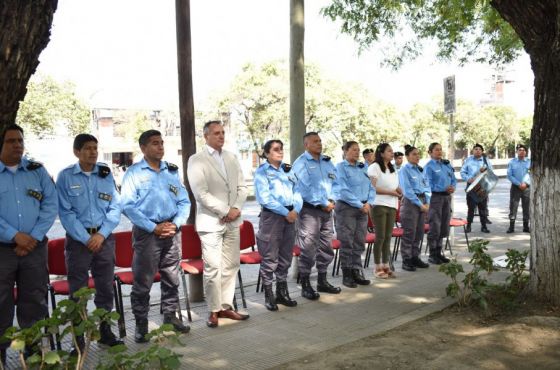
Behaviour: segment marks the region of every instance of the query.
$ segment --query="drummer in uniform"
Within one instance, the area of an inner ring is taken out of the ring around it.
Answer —
[[[490,170],[494,169],[484,153],[482,145],[477,143],[473,148],[472,155],[466,159],[461,169],[460,174],[462,179],[467,182],[468,186],[474,182],[477,176],[489,169]],[[473,221],[475,208],[478,207],[478,212],[481,224],[481,232],[486,233],[490,232],[486,225],[490,223],[488,219],[488,196],[478,202],[468,192],[466,197],[468,210],[466,231],[471,233],[471,225]]]
[[[277,303],[290,307],[295,307],[298,303],[290,298],[287,286],[287,277],[292,258],[292,251],[295,239],[295,224],[303,203],[300,193],[295,190],[296,179],[291,169],[291,165],[282,162],[283,158],[283,143],[279,140],[268,140],[263,147],[263,156],[268,160],[258,168],[255,174],[255,194],[257,201],[262,206],[257,237],[258,251],[262,258],[260,272],[263,282],[265,297],[265,307],[272,312],[278,310]],[[272,284],[275,274],[276,278],[276,298],[273,293]]]

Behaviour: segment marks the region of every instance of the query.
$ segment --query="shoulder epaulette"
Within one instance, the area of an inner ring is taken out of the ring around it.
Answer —
[[[327,162],[331,160],[331,157],[327,156],[323,156],[322,159],[323,161],[327,161]]]
[[[108,176],[111,172],[110,168],[107,166],[103,164],[98,164],[98,176],[102,178],[104,178]]]
[[[31,171],[36,170],[42,167],[43,165],[41,163],[33,161],[29,161],[28,166],[27,164],[26,169]]]
[[[168,170],[172,172],[175,172],[179,170],[177,169],[179,169],[177,165],[167,162]]]
[[[357,167],[361,168],[365,168],[363,167],[365,166],[363,162],[358,162]]]
[[[281,166],[284,171],[285,173],[286,171],[286,173],[290,171],[292,167],[292,165],[285,163],[284,162]]]

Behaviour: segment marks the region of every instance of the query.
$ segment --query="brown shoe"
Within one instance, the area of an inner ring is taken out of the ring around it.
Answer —
[[[226,309],[228,310],[223,310],[219,312],[218,313],[218,317],[223,318],[228,318],[232,320],[245,320],[249,318],[249,314],[241,314],[231,309]]]
[[[206,323],[208,327],[213,328],[217,327],[218,325],[218,316],[219,316],[218,312],[210,312]]]

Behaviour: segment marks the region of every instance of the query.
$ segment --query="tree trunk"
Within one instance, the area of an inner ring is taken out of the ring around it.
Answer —
[[[24,100],[27,90],[27,83],[39,64],[39,56],[50,40],[50,32],[54,13],[57,7],[57,0],[1,0],[0,5],[0,61],[0,130],[6,125],[15,123],[20,101]]]
[[[529,1],[523,0],[492,0],[491,4],[512,27],[524,43],[524,47],[530,57],[534,74],[535,104],[531,137],[532,169],[531,204],[531,266],[530,289],[535,299],[560,305],[560,230],[558,226],[560,222],[560,167],[560,93],[558,89],[560,84],[560,15],[558,2],[554,0]]]
[[[531,217],[532,221],[531,240],[531,274],[530,285],[531,291],[538,299],[560,305],[560,227],[560,167],[560,95],[558,89],[560,85],[560,55],[557,50],[549,55],[542,57],[531,56],[532,65],[535,76],[535,102],[534,123],[531,136],[532,170],[531,203]]]
[[[305,92],[304,59],[304,0],[290,0],[290,61],[289,65],[290,71],[290,162],[295,161],[300,154],[304,151],[303,144],[303,136],[306,132],[305,123]]]

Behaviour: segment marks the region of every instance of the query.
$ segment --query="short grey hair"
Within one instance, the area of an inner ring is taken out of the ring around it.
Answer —
[[[213,120],[206,122],[203,127],[203,134],[206,135],[209,133],[209,127],[213,124],[217,124],[222,125],[222,122],[218,120]]]

